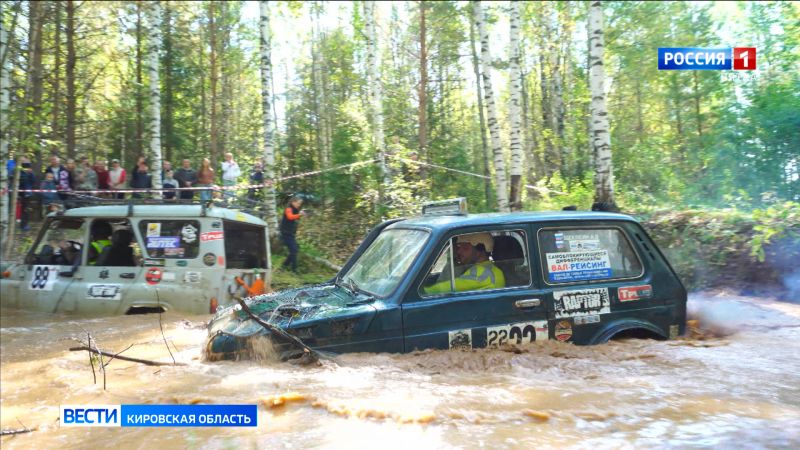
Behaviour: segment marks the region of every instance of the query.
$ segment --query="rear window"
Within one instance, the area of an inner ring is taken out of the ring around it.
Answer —
[[[641,276],[644,271],[639,258],[622,231],[617,228],[543,229],[538,234],[545,280],[549,284],[602,281],[616,279],[635,278]]]
[[[199,252],[200,230],[199,220],[144,220],[139,223],[140,232],[144,242],[147,258],[162,258],[189,259],[197,257]]]
[[[267,268],[266,253],[265,231],[263,227],[245,223],[224,221],[224,237],[225,243],[226,265],[227,269],[242,269]]]

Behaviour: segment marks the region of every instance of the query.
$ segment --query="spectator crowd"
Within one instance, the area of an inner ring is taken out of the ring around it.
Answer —
[[[23,231],[29,229],[31,210],[39,199],[44,214],[90,203],[93,198],[121,199],[151,197],[147,192],[125,192],[129,190],[153,189],[153,182],[150,164],[144,156],[137,158],[135,165],[128,171],[122,167],[118,159],[112,159],[109,166],[105,160],[97,160],[93,164],[84,156],[62,162],[58,156],[52,155],[42,175],[34,173],[30,160],[24,156],[20,158],[19,190],[16,215]],[[224,190],[224,194],[219,194],[215,171],[208,158],[203,158],[196,171],[190,159],[183,159],[178,169],[173,169],[170,161],[163,160],[161,174],[162,198],[166,201],[179,202],[191,202],[198,197],[200,201],[219,200],[226,203],[236,196],[234,190]],[[231,153],[225,153],[221,168],[221,184],[225,187],[236,186],[240,181],[243,172]],[[248,184],[260,184],[265,181],[261,162],[256,162],[247,180]],[[245,200],[255,205],[260,199],[260,189],[248,189]],[[15,161],[8,161],[8,168],[11,177],[15,166]],[[54,192],[33,193],[28,190],[45,190]],[[176,188],[207,188],[194,190],[176,190]]]

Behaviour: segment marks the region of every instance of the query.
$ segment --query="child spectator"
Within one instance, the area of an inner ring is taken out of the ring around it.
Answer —
[[[56,192],[45,192],[41,194],[43,210],[45,215],[50,212],[53,204],[60,209],[60,198]],[[52,172],[46,172],[44,180],[40,183],[40,189],[44,190],[55,191],[57,190],[57,186],[55,182],[55,178]]]
[[[176,198],[176,191],[169,191],[166,189],[173,189],[178,187],[178,182],[173,176],[174,173],[172,169],[169,169],[164,172],[164,177],[162,182],[162,186],[165,190],[162,197],[166,200],[172,200]]]

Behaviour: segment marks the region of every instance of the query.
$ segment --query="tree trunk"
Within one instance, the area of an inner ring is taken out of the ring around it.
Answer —
[[[489,48],[489,35],[480,1],[474,1],[473,6],[475,19],[480,35],[482,62],[482,75],[485,98],[487,108],[488,122],[494,159],[495,181],[495,191],[498,211],[509,212],[507,182],[504,156],[500,136],[500,126],[498,121],[491,79],[491,56]]]
[[[696,120],[697,132],[701,147],[702,146],[703,134],[702,122],[701,107],[701,95],[699,91],[699,77],[697,71],[692,71],[693,78],[693,82],[695,114]]]
[[[150,110],[150,152],[152,185],[153,189],[161,189],[162,185],[161,177],[162,171],[161,132],[161,98],[159,71],[159,51],[161,47],[161,20],[162,14],[160,1],[154,1],[148,4],[150,9],[148,41],[148,62]],[[161,192],[154,194],[154,198],[162,198]]]
[[[521,139],[521,118],[522,75],[520,65],[520,44],[519,40],[520,26],[520,2],[511,2],[510,33],[510,101],[509,115],[510,129],[510,148],[511,152],[510,173],[511,184],[510,189],[510,208],[515,211],[520,210],[522,206],[521,197],[521,189],[524,157]]]
[[[143,95],[142,91],[144,88],[143,83],[142,28],[143,30],[142,17],[142,2],[137,0],[136,5],[137,22],[136,20],[136,88],[135,92],[136,100],[136,127],[135,148],[136,154],[134,158],[144,155],[144,116]]]
[[[7,166],[6,162],[9,158],[9,135],[8,131],[10,110],[10,79],[9,34],[5,28],[4,21],[0,19],[0,163],[0,209],[0,246],[4,251],[11,242],[7,233],[9,226],[9,215],[8,192],[9,184]]]
[[[66,80],[66,98],[67,102],[66,107],[66,145],[68,158],[74,158],[76,153],[76,116],[77,104],[75,80],[76,53],[74,40],[75,36],[75,6],[73,0],[66,1],[67,21],[66,35],[67,45]]]
[[[226,64],[225,55],[229,54],[230,38],[229,13],[228,8],[229,2],[219,2],[220,12],[218,21],[220,34],[220,47],[219,54],[220,62],[219,66],[220,80],[220,101],[221,105],[220,118],[219,143],[218,141],[220,160],[224,160],[224,154],[229,151],[231,137],[232,95],[232,86],[230,74],[232,68],[229,60]]]
[[[53,76],[51,123],[51,141],[63,140],[60,127],[60,117],[61,95],[60,87],[61,71],[61,32],[62,2],[52,2],[55,9],[54,36],[54,65],[52,70]],[[40,154],[34,164],[34,172],[39,175],[42,171],[42,158]]]
[[[590,86],[591,102],[590,106],[591,134],[590,139],[595,159],[595,203],[605,203],[607,208],[615,208],[612,159],[608,115],[606,107],[606,96],[604,88],[604,81],[605,77],[603,59],[604,47],[603,24],[603,13],[600,1],[592,1],[589,14],[590,76]]]
[[[552,121],[551,127],[554,134],[554,150],[559,162],[559,169],[563,179],[568,180],[572,174],[569,164],[569,151],[564,139],[565,127],[565,111],[562,66],[566,66],[563,44],[558,46],[558,42],[569,41],[570,32],[566,23],[567,19],[559,19],[559,13],[554,8],[552,20],[554,21],[553,28],[558,30],[551,45],[551,51],[550,56],[551,60],[552,86],[552,111],[551,115]],[[568,2],[566,7],[570,8]]]
[[[277,236],[278,227],[276,197],[274,184],[275,176],[275,157],[273,137],[274,129],[272,118],[272,98],[271,94],[272,76],[271,49],[271,39],[269,21],[269,5],[267,1],[263,0],[260,3],[260,23],[261,79],[262,113],[264,140],[264,178],[266,183],[271,183],[264,187],[266,215],[270,236]]]
[[[29,74],[30,98],[26,92],[27,114],[27,125],[30,125],[33,136],[33,146],[27,145],[29,153],[33,153],[35,159],[41,160],[41,129],[42,121],[41,112],[42,108],[43,86],[42,45],[42,33],[44,14],[44,3],[36,1],[30,1],[29,62]]]
[[[426,17],[425,13],[426,9],[425,1],[420,1],[419,7],[420,41],[419,62],[420,78],[418,94],[418,135],[420,159],[423,159],[430,164],[433,160],[427,150],[427,84],[428,80],[427,63],[427,41]],[[424,169],[421,173],[425,173]]]
[[[215,13],[215,2],[208,2],[209,35],[210,43],[210,59],[209,63],[210,79],[210,158],[212,167],[216,167],[218,158],[218,141],[217,104],[217,85],[218,81],[217,68],[217,27]]]
[[[382,101],[382,89],[378,37],[376,31],[375,1],[364,1],[367,42],[367,72],[369,89],[370,107],[372,113],[373,131],[373,144],[379,163],[384,185],[388,185],[391,181],[386,167],[384,133],[383,125],[384,123]]]
[[[163,66],[163,100],[164,112],[162,115],[162,145],[164,152],[164,158],[169,161],[176,163],[173,159],[175,147],[174,124],[174,97],[173,90],[174,76],[173,72],[174,62],[174,57],[172,29],[172,7],[169,2],[164,2],[163,7],[163,45],[164,49]]]
[[[482,151],[483,173],[486,178],[484,178],[484,191],[487,208],[491,208],[492,202],[492,195],[491,180],[489,162],[489,153],[486,132],[486,124],[484,110],[480,71],[479,61],[475,43],[475,21],[473,16],[470,21],[470,41],[471,47],[473,68],[476,79],[477,98],[479,117],[479,123],[482,147]]]
[[[330,158],[331,154],[330,147],[331,142],[330,137],[328,117],[328,106],[324,72],[325,68],[323,46],[323,36],[320,28],[321,24],[321,20],[320,15],[322,11],[321,3],[315,1],[313,5],[315,18],[312,30],[312,48],[314,64],[316,68],[314,82],[316,98],[317,132],[317,137],[319,144],[319,152],[320,168],[324,170],[330,167]],[[325,174],[321,178],[322,184],[323,197],[326,203],[329,201],[326,191]]]

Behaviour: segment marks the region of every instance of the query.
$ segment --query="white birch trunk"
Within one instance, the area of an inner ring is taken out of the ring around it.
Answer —
[[[263,0],[260,3],[260,23],[261,79],[262,109],[264,140],[264,176],[265,182],[273,183],[265,187],[265,205],[270,236],[276,236],[278,230],[277,209],[274,183],[275,175],[274,126],[272,119],[272,100],[271,96],[272,76],[271,51],[271,39],[269,21],[269,3]]]
[[[6,163],[9,157],[9,136],[8,132],[9,120],[10,95],[9,46],[8,34],[3,24],[3,20],[0,20],[0,167],[0,247],[2,247],[2,255],[6,254],[6,246],[10,244],[9,236],[6,235],[9,228],[9,210],[8,199],[9,183]]]
[[[511,3],[510,22],[510,106],[509,110],[510,130],[510,148],[511,152],[510,169],[511,184],[510,195],[510,205],[513,210],[521,209],[521,183],[523,171],[524,152],[521,138],[522,116],[521,106],[522,98],[522,73],[520,63],[520,44],[519,40],[520,30],[520,2],[515,1]]]
[[[495,180],[495,187],[498,210],[502,212],[509,211],[508,198],[508,190],[504,155],[500,137],[500,128],[497,115],[491,79],[491,56],[489,48],[489,35],[480,1],[474,1],[473,6],[475,21],[479,30],[481,46],[482,78],[484,90],[484,96],[487,109],[487,118],[494,160]]]
[[[367,43],[367,72],[370,101],[373,123],[373,143],[379,162],[384,184],[388,185],[390,181],[386,167],[384,133],[383,125],[382,92],[379,50],[378,40],[376,30],[375,1],[365,1],[364,4],[366,27]]]
[[[590,112],[591,131],[590,140],[592,152],[595,156],[595,202],[601,202],[613,206],[615,202],[614,197],[612,155],[610,144],[609,124],[604,87],[604,80],[605,76],[603,62],[604,45],[603,30],[603,14],[600,0],[591,2],[589,14],[589,39],[590,91],[591,95]]]
[[[161,28],[161,20],[162,14],[160,1],[155,1],[150,4],[148,56],[147,62],[149,77],[150,117],[149,125],[152,186],[155,189],[161,189],[162,185],[161,175],[162,171],[161,126],[161,118],[159,64],[160,49],[162,45]],[[162,198],[162,194],[157,192],[152,196],[156,198]]]

